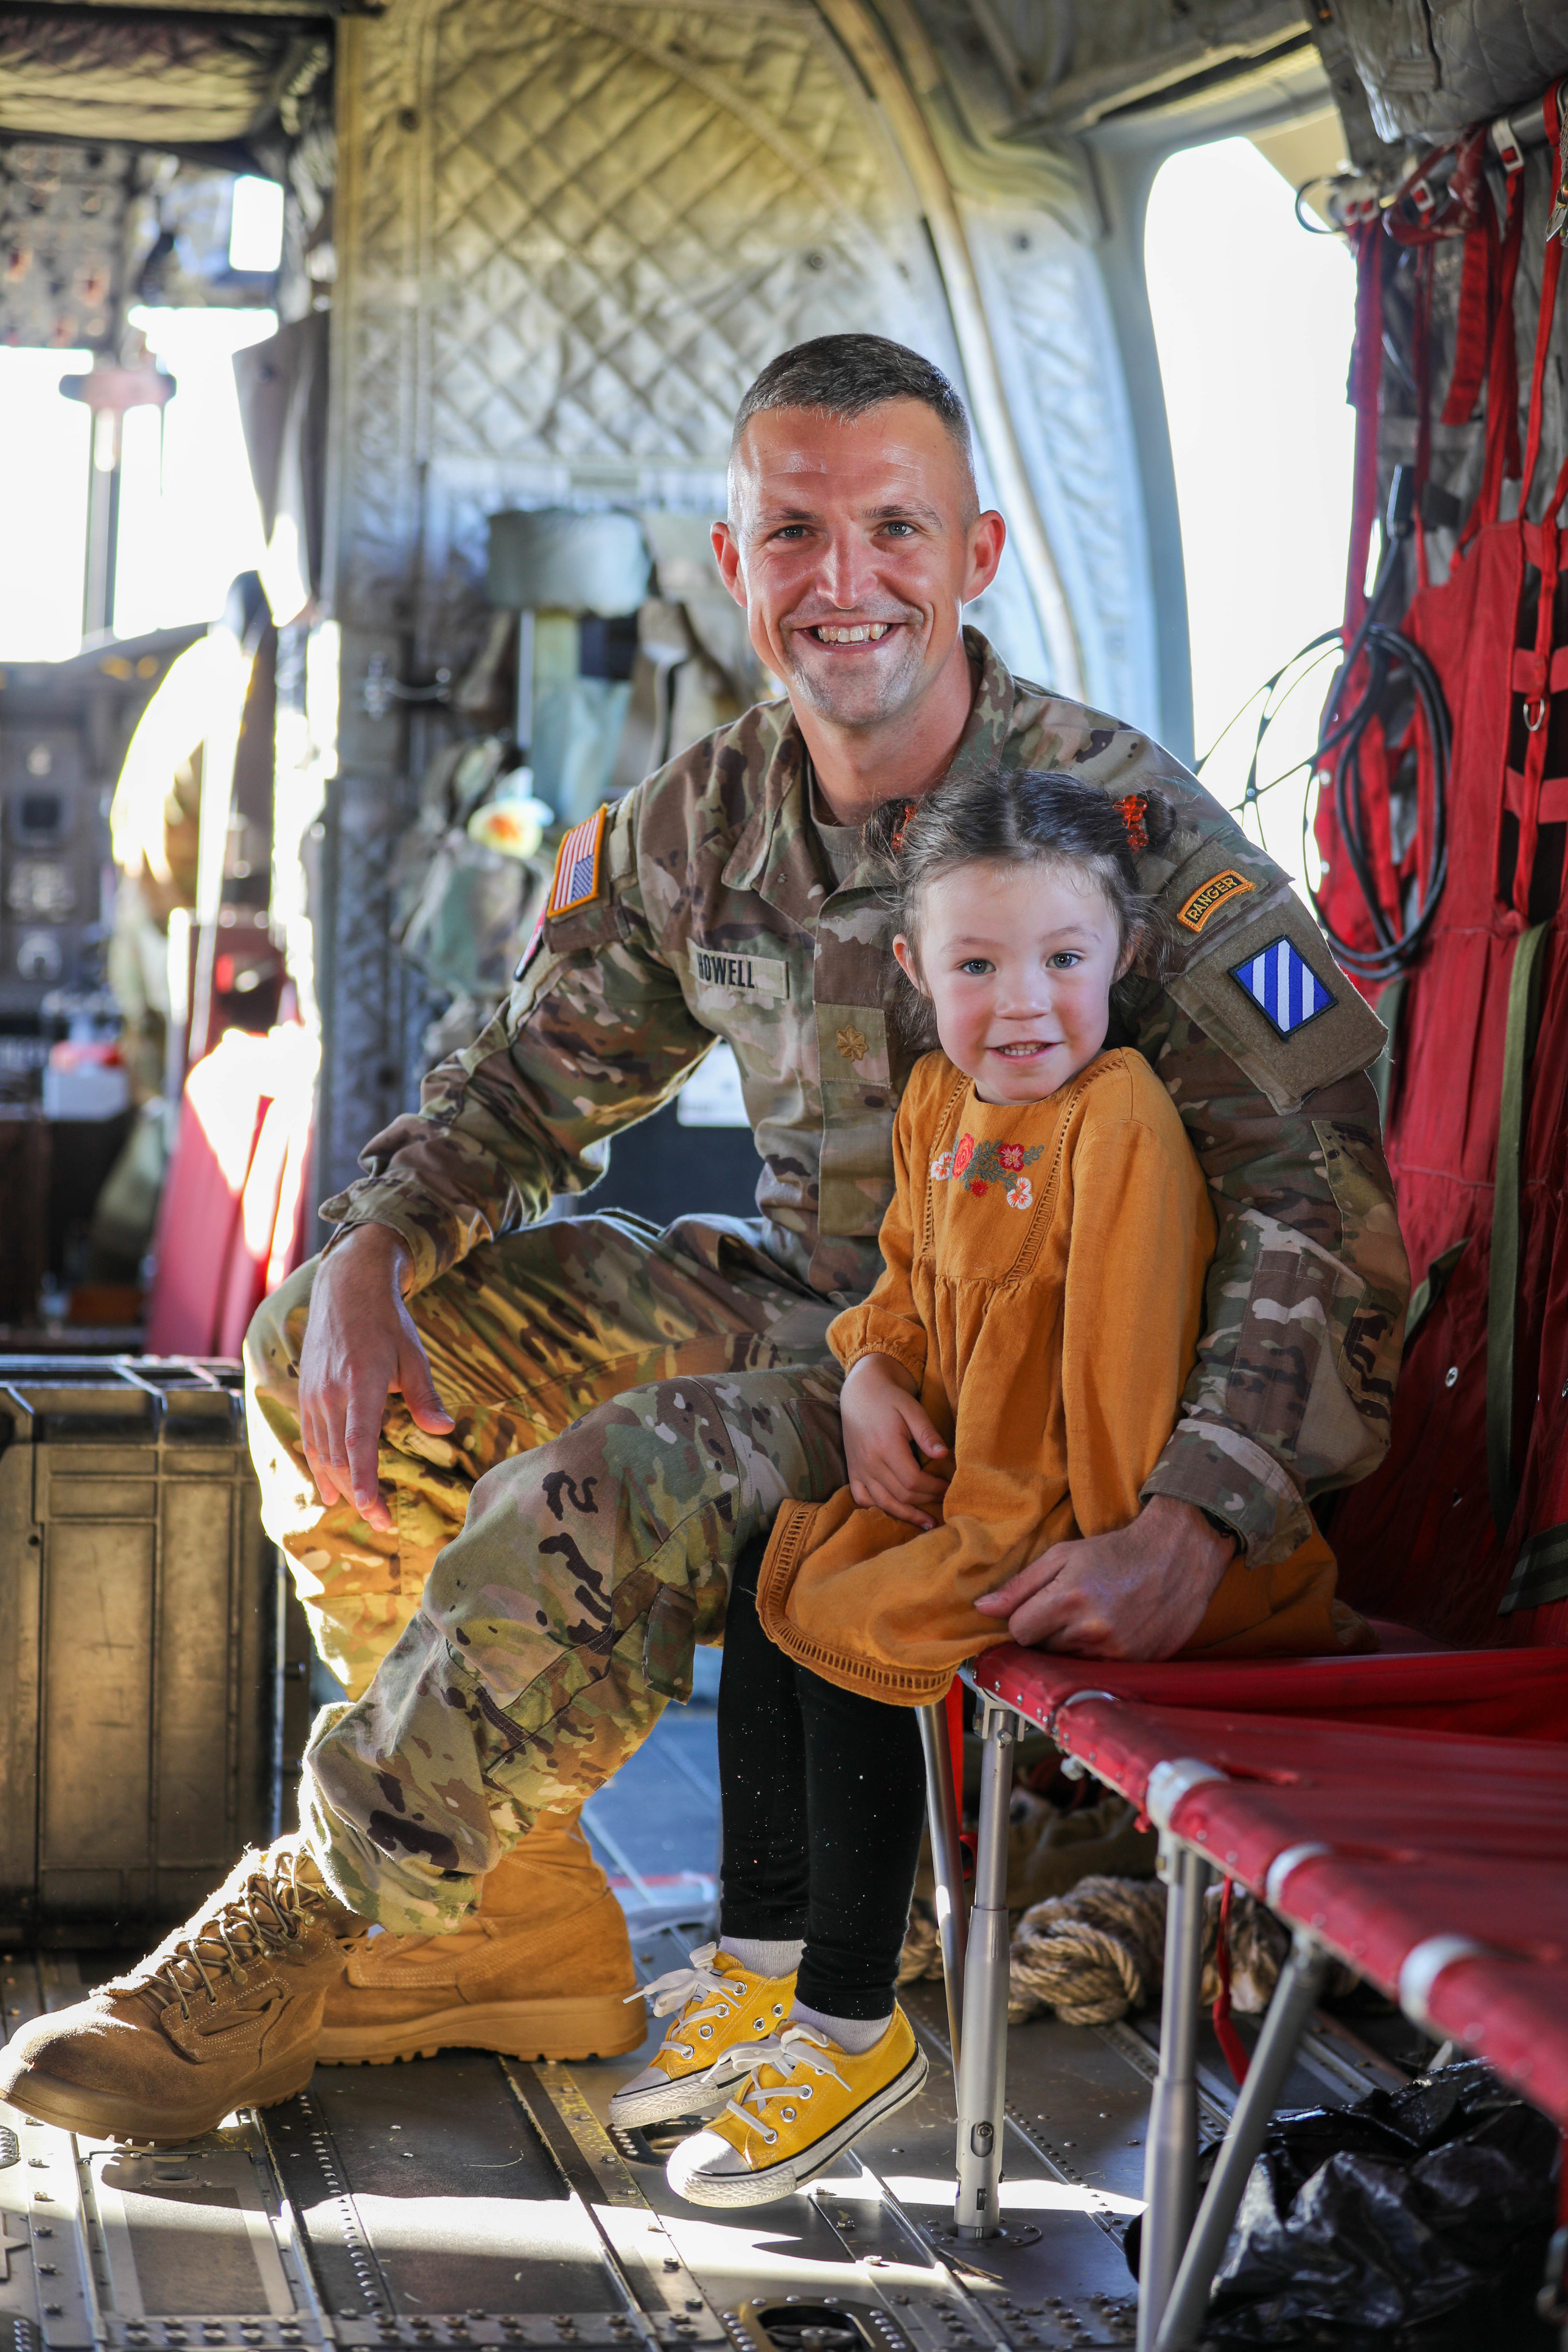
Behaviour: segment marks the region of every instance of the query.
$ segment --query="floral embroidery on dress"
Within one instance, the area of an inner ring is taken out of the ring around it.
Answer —
[[[994,1184],[1009,1195],[1021,1188],[1027,1199],[1014,1202],[1014,1206],[1025,1206],[1032,1200],[1032,1191],[1022,1171],[1041,1157],[1043,1145],[997,1144],[986,1139],[976,1145],[972,1136],[966,1134],[960,1141],[951,1159],[951,1176],[974,1197],[983,1197]],[[936,1175],[940,1162],[933,1164],[932,1174]]]
[[[953,1172],[953,1155],[951,1151],[940,1154],[930,1165],[930,1179],[934,1181],[944,1181],[949,1180]]]
[[[1027,1176],[1019,1176],[1005,1196],[1010,1205],[1020,1211],[1028,1209],[1033,1203],[1033,1193],[1031,1181]]]

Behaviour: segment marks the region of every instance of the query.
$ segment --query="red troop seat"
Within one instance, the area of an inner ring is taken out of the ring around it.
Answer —
[[[981,1700],[984,1757],[974,1908],[963,1988],[959,2077],[959,2230],[978,2238],[994,2229],[1001,2150],[1007,1976],[1005,1889],[1006,1807],[1016,1717],[1047,1731],[1063,1751],[1144,1810],[1162,1834],[1162,1870],[1170,1885],[1161,2067],[1148,2137],[1139,2342],[1144,2352],[1175,2352],[1194,2341],[1235,2209],[1331,1955],[1351,1963],[1424,2028],[1462,2045],[1568,2130],[1568,1656],[1555,1650],[1491,1650],[1205,1664],[1104,1664],[1005,1646],[986,1653],[969,1678]],[[1194,2060],[1205,1881],[1211,1868],[1247,1886],[1295,1930],[1295,1940],[1206,2197],[1189,2235],[1197,2138]]]

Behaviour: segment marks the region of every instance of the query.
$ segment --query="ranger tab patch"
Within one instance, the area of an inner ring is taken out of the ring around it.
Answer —
[[[1255,883],[1235,870],[1226,870],[1205,881],[1178,911],[1177,921],[1194,932],[1201,932],[1209,919],[1223,906],[1237,896],[1253,892],[1257,887]]]
[[[1287,938],[1281,936],[1231,971],[1231,976],[1282,1036],[1290,1035],[1338,1003],[1334,994],[1322,983]]]
[[[558,849],[552,887],[544,912],[547,918],[560,917],[592,902],[599,894],[603,839],[608,813],[607,805],[602,805],[590,816],[564,836]]]

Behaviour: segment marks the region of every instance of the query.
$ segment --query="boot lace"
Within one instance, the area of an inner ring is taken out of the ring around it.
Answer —
[[[714,1941],[691,1950],[687,1968],[673,1969],[626,1997],[627,2000],[648,1999],[656,2017],[682,2011],[668,2031],[660,2051],[689,2062],[694,2055],[695,2043],[676,2037],[692,2032],[710,2020],[727,2021],[732,2007],[747,1996],[748,1987],[743,1979],[719,1973],[712,1966],[719,1948]],[[710,1997],[698,2006],[701,1995]]]
[[[216,1979],[226,1977],[242,1983],[247,1965],[298,1941],[306,1925],[306,1913],[325,1908],[319,1892],[298,1879],[299,1856],[291,1853],[281,1855],[270,1868],[251,1874],[241,1894],[230,1899],[195,1936],[182,1937],[145,1981],[149,1990],[155,1987],[179,2006],[183,2020],[190,2021],[190,2000],[204,1991],[211,2008],[217,2005]]]
[[[778,2036],[756,2044],[740,2045],[727,2054],[727,2066],[734,2073],[747,2072],[752,2076],[737,2096],[730,2098],[722,2113],[736,2117],[745,2129],[756,2132],[770,2147],[776,2143],[780,2132],[768,2121],[768,2104],[788,2098],[811,2099],[814,2085],[800,2079],[803,2071],[849,2087],[830,2059],[823,2054],[830,2046],[824,2036],[805,2026],[789,2026]],[[763,2086],[759,2077],[763,2066],[771,2066],[784,2077],[776,2086]]]

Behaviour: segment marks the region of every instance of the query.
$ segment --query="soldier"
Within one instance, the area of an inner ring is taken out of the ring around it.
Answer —
[[[1272,865],[1177,762],[1141,732],[1016,679],[961,614],[995,575],[1005,529],[977,502],[963,406],[939,371],[897,344],[858,334],[820,339],[773,362],[741,403],[717,559],[762,659],[787,686],[569,835],[510,999],[475,1045],[426,1078],[421,1106],[367,1146],[364,1177],[324,1209],[340,1229],[326,1253],[265,1307],[250,1337],[254,1447],[272,1530],[290,1554],[320,1645],[352,1693],[315,1725],[301,1791],[301,1833],[243,1864],[201,1915],[130,1976],[22,2033],[5,2054],[0,2096],[73,2129],[177,2138],[302,2086],[315,2060],[405,2055],[454,2042],[560,2056],[627,2046],[613,2021],[632,1977],[621,1917],[575,1827],[579,1809],[689,1686],[693,1644],[721,1638],[731,1568],[788,1498],[826,1499],[845,1479],[827,1322],[870,1288],[892,1176],[890,1127],[911,1058],[889,1023],[896,966],[858,827],[878,804],[992,762],[1073,770],[1118,797],[1157,784],[1176,810],[1173,835],[1140,862],[1182,945],[1173,978],[1145,989],[1124,1031],[1169,1087],[1205,1171],[1219,1228],[1198,1365],[1131,1528],[1047,1551],[1011,1622],[1016,1637],[1084,1654],[1159,1658],[1183,1646],[1237,1549],[1259,1568],[1289,1554],[1309,1532],[1307,1496],[1365,1475],[1384,1451],[1408,1280],[1367,1076],[1384,1036]],[[608,1137],[668,1100],[718,1036],[733,1045],[762,1163],[756,1222],[689,1216],[661,1234],[621,1213],[537,1223],[552,1197],[591,1188]]]

